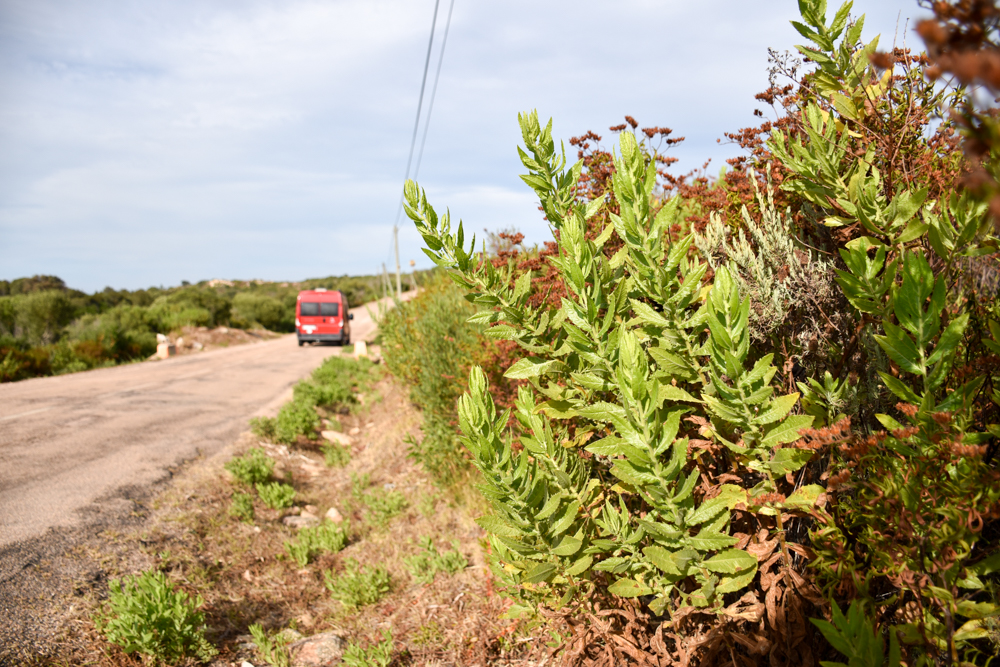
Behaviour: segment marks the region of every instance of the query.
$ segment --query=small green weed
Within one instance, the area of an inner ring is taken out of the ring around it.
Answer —
[[[263,417],[255,417],[250,420],[250,427],[253,434],[264,441],[271,442],[275,440],[277,432],[277,421],[275,418]]]
[[[351,476],[351,496],[356,500],[361,501],[363,498],[363,493],[370,485],[370,474],[366,473],[359,475],[352,473]]]
[[[431,620],[427,624],[421,625],[411,637],[410,639],[414,645],[420,648],[425,648],[437,646],[442,644],[444,640],[443,632],[437,621]]]
[[[305,528],[299,531],[297,540],[290,542],[285,542],[285,549],[294,560],[304,567],[317,555],[322,552],[328,552],[337,553],[347,545],[347,528],[330,522],[326,522],[314,528]]]
[[[378,526],[384,526],[391,519],[400,513],[408,507],[408,501],[399,491],[391,490],[384,493],[365,493],[363,496],[363,501],[371,513],[373,523]]]
[[[315,404],[303,399],[295,399],[282,406],[277,416],[276,433],[276,438],[279,442],[290,444],[296,441],[298,436],[303,435],[311,439],[315,437],[315,431],[320,425],[320,419],[315,409]]]
[[[205,638],[204,614],[197,609],[204,603],[200,596],[193,600],[183,591],[175,590],[161,571],[149,570],[137,577],[127,577],[121,580],[111,580],[109,587],[108,613],[96,619],[97,626],[105,635],[108,641],[118,645],[127,653],[138,652],[162,663],[175,664],[189,657],[195,657],[206,663],[218,652]]]
[[[236,517],[245,522],[252,523],[255,517],[255,513],[253,503],[253,495],[246,493],[238,492],[233,495],[229,510],[229,514]]]
[[[286,648],[288,640],[279,633],[274,635],[270,636],[258,622],[248,627],[262,659],[274,667],[288,667],[290,663],[290,656]]]
[[[275,461],[265,454],[262,448],[251,448],[243,457],[235,457],[226,464],[225,468],[241,483],[248,486],[265,482],[271,477]]]
[[[433,581],[437,573],[442,572],[452,574],[465,568],[468,564],[467,559],[457,548],[457,542],[453,542],[454,549],[447,551],[443,554],[438,551],[430,537],[421,538],[421,551],[415,555],[404,559],[404,564],[416,583],[426,584]]]
[[[270,483],[257,483],[256,488],[259,495],[264,504],[272,509],[281,509],[290,507],[293,503],[296,493],[295,489],[291,486],[287,484],[279,482],[274,482]]]
[[[392,663],[393,641],[391,631],[386,629],[381,631],[383,641],[371,645],[366,649],[353,642],[349,643],[342,658],[343,664],[349,667],[387,667]]]
[[[326,465],[329,467],[344,467],[350,462],[351,458],[350,448],[349,447],[333,443],[322,447]]]
[[[345,564],[344,572],[338,576],[329,571],[324,572],[325,586],[331,591],[332,597],[349,607],[359,607],[377,602],[388,594],[391,590],[391,578],[386,568],[382,566],[360,568],[356,560],[348,559]]]

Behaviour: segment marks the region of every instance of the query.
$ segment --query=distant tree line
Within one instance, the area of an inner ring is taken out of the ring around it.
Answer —
[[[256,281],[205,281],[168,288],[158,287],[136,290],[116,290],[109,287],[91,294],[71,288],[57,276],[37,275],[8,281],[0,279],[0,383],[32,377],[72,372],[144,359],[156,351],[156,333],[171,334],[188,326],[227,327],[242,329],[262,328],[278,332],[293,332],[295,300],[300,290],[320,287],[343,290],[351,305],[365,303],[381,296],[382,278],[374,276],[312,278],[298,283],[279,283]]]

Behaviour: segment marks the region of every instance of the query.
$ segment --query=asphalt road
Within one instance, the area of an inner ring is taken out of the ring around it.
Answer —
[[[74,528],[99,519],[101,514],[119,512],[128,504],[128,489],[144,489],[169,477],[171,468],[200,454],[211,455],[236,439],[255,414],[273,413],[289,396],[289,388],[340,348],[328,346],[298,346],[294,334],[272,340],[157,361],[0,385],[0,554],[9,546],[43,536],[50,528]],[[353,308],[352,340],[371,339],[376,329],[366,307]]]

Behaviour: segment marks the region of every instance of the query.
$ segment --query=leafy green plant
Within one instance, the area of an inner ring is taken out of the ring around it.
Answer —
[[[483,490],[496,513],[479,521],[491,534],[496,574],[525,602],[562,604],[594,586],[597,572],[608,578],[607,592],[623,597],[654,596],[650,608],[659,615],[675,604],[717,608],[726,593],[742,590],[757,573],[757,558],[735,546],[738,540],[727,533],[731,509],[738,504],[766,509],[782,532],[778,480],[807,464],[812,452],[782,447],[812,423],[811,416],[789,416],[799,394],[774,397],[772,354],[749,363],[748,302],[725,267],[717,269],[714,284],[705,284],[706,264],[689,261],[693,236],[668,244],[666,233],[680,215],[676,199],[654,211],[650,201],[656,171],[631,134],[623,132],[613,185],[620,211],[596,238],[586,236],[586,223],[605,203],[601,200],[578,204],[572,195],[580,164],[569,167],[555,149],[550,126],[541,129],[535,113],[519,118],[527,151],[520,154],[530,173],[523,179],[536,191],[549,222],[559,231],[560,255],[552,260],[570,292],[556,312],[525,308],[531,275],[516,276],[465,251],[462,225],[453,233],[447,216],[440,219],[413,182],[406,185],[407,209],[438,265],[446,268],[484,310],[472,319],[491,326],[486,336],[514,340],[529,354],[508,369],[506,376],[531,383],[519,391],[516,408],[522,451],[515,451],[503,434],[509,415],[497,414],[483,373],[474,367],[458,409],[464,442],[484,478]],[[701,475],[688,459],[689,442],[700,435],[724,446],[737,464],[763,478],[751,490],[725,483],[714,497],[700,500],[694,493]],[[601,250],[614,232],[624,246],[610,259]],[[575,448],[583,448],[595,458],[581,458]]]
[[[242,484],[250,486],[265,482],[271,477],[275,461],[264,453],[263,449],[255,447],[250,449],[244,456],[235,457],[225,464],[225,468]]]
[[[174,664],[186,658],[195,657],[206,663],[218,652],[205,637],[204,614],[197,609],[204,603],[200,596],[192,599],[183,591],[176,590],[167,580],[162,572],[150,570],[138,576],[110,580],[107,612],[96,619],[99,628],[110,642],[118,645],[127,653],[140,653],[161,664]]]
[[[274,667],[288,667],[290,663],[290,655],[286,649],[287,639],[280,634],[270,635],[258,622],[248,627],[261,658]]]
[[[452,574],[467,567],[468,562],[464,555],[457,549],[457,541],[453,549],[442,553],[438,551],[430,537],[421,538],[421,551],[413,556],[404,558],[404,564],[416,583],[425,584],[432,582],[438,573]]]
[[[889,632],[889,652],[886,656],[882,637],[877,635],[870,620],[859,602],[855,601],[851,603],[846,616],[835,603],[832,607],[833,622],[817,619],[811,619],[832,646],[849,659],[849,663],[826,661],[822,663],[825,667],[899,667],[901,660],[901,652],[897,635],[891,628]]]
[[[296,540],[284,543],[286,551],[300,566],[304,567],[318,554],[324,552],[336,553],[344,548],[347,543],[347,527],[328,522],[324,522],[318,526],[311,528],[303,528],[299,532]]]
[[[277,433],[277,422],[276,418],[262,417],[255,417],[250,420],[250,425],[252,433],[259,438],[268,442],[272,442],[276,439]]]
[[[349,447],[335,443],[322,446],[322,451],[324,455],[325,464],[329,467],[344,467],[351,461],[351,451]]]
[[[295,443],[299,436],[305,436],[312,439],[316,436],[315,431],[320,425],[320,419],[315,410],[315,403],[310,402],[309,398],[315,397],[302,398],[301,394],[299,399],[290,401],[281,407],[276,419],[275,432],[275,437],[278,442],[289,444]]]
[[[332,597],[348,607],[358,607],[373,604],[385,597],[391,591],[392,583],[391,578],[386,568],[380,565],[372,567],[360,567],[355,559],[347,559],[343,572],[337,575],[330,571],[324,572],[325,587],[331,592]]]
[[[363,648],[360,644],[349,642],[342,658],[343,663],[349,667],[387,667],[392,663],[393,641],[391,630],[383,629],[381,633],[384,640],[372,644],[367,648]]]
[[[369,511],[375,525],[383,526],[408,507],[408,501],[399,491],[388,490],[379,492],[363,494],[362,501]]]
[[[460,454],[461,445],[454,428],[457,398],[461,395],[471,362],[479,353],[481,342],[480,326],[466,321],[475,313],[475,307],[464,299],[462,290],[442,275],[433,278],[412,301],[397,304],[380,315],[379,328],[383,340],[382,353],[389,370],[410,386],[410,398],[423,411],[422,438],[407,438],[410,455],[439,483],[447,485],[456,482],[469,464]]]
[[[248,493],[236,492],[232,497],[229,510],[229,514],[236,517],[245,522],[252,523],[255,517],[255,512],[253,502],[253,496]]]
[[[290,485],[279,482],[272,482],[270,483],[256,483],[256,489],[259,496],[266,506],[272,509],[281,509],[289,507],[293,504],[296,493],[295,489]]]

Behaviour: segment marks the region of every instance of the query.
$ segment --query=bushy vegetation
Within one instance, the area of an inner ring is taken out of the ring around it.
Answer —
[[[358,607],[376,603],[388,594],[391,590],[392,585],[391,578],[386,568],[380,565],[372,566],[361,566],[353,559],[347,559],[343,571],[339,575],[329,571],[324,572],[325,587],[331,592],[332,597],[348,607]]]
[[[457,419],[456,404],[465,387],[464,381],[474,360],[482,354],[482,339],[477,327],[470,326],[467,321],[475,312],[475,307],[463,298],[463,292],[444,275],[434,274],[417,297],[385,312],[379,322],[383,358],[389,371],[409,384],[411,400],[423,411],[422,439],[410,441],[410,455],[441,483],[450,484],[466,465],[456,431]]]
[[[304,567],[317,555],[324,552],[337,553],[347,545],[347,528],[330,522],[325,522],[313,528],[304,528],[299,531],[297,539],[291,542],[285,542],[286,551],[300,566]]]
[[[295,488],[291,485],[280,482],[255,483],[255,487],[262,502],[268,507],[272,509],[278,510],[290,507],[293,505],[296,494]]]
[[[468,563],[464,555],[456,548],[441,553],[434,545],[432,538],[426,537],[420,541],[420,552],[404,559],[404,564],[416,583],[426,584],[431,583],[438,573],[452,574],[466,568]]]
[[[222,326],[244,329],[262,328],[279,332],[293,332],[295,302],[299,290],[321,287],[342,290],[351,305],[359,305],[380,297],[380,278],[370,276],[312,279],[300,283],[218,282],[134,291],[106,289],[90,295],[68,288],[62,280],[53,276],[36,276],[12,281],[0,281],[0,382],[14,381],[31,377],[67,373],[144,359],[156,351],[156,333],[168,334],[189,326],[217,327]]]
[[[271,436],[277,442],[289,444],[295,443],[299,437],[314,439],[321,424],[319,409],[328,414],[351,411],[358,403],[357,395],[367,389],[377,377],[378,367],[365,358],[355,359],[338,355],[334,355],[327,358],[320,367],[313,371],[310,379],[298,382],[293,389],[293,399],[282,406],[276,419],[256,418],[252,423],[252,428],[257,435],[266,439]]]
[[[262,448],[256,447],[250,449],[245,455],[236,457],[227,462],[225,467],[236,479],[239,483],[249,486],[268,481],[272,476],[275,461],[267,455]]]
[[[351,667],[387,667],[392,663],[393,643],[391,630],[383,629],[381,633],[383,640],[372,644],[366,648],[354,642],[350,642],[345,650],[342,660],[344,665]]]
[[[255,517],[255,511],[253,501],[253,495],[248,493],[237,492],[232,495],[229,514],[247,523],[252,523]]]
[[[509,614],[574,617],[575,637],[564,645],[569,659],[684,661],[690,664],[816,664],[842,653],[857,665],[988,664],[1000,645],[1000,474],[996,456],[1000,434],[1000,344],[995,187],[953,189],[963,173],[996,174],[1000,143],[976,128],[996,127],[987,114],[973,117],[974,146],[963,155],[961,125],[947,119],[947,105],[974,107],[967,90],[936,86],[923,75],[927,59],[900,49],[878,54],[876,40],[862,42],[863,17],[851,21],[847,2],[828,20],[822,0],[802,0],[796,28],[811,44],[797,48],[810,64],[774,54],[772,88],[757,98],[773,105],[777,119],[730,136],[749,151],[716,180],[671,176],[652,142],[673,143],[666,128],[643,128],[641,141],[623,123],[616,152],[601,150],[594,132],[575,140],[581,160],[571,165],[535,113],[521,116],[523,179],[535,192],[557,241],[541,251],[479,254],[412,182],[405,187],[407,210],[435,260],[480,308],[470,320],[491,341],[470,374],[458,408],[463,444],[482,475],[481,489],[493,512],[478,521],[489,532],[493,573],[516,602]],[[937,3],[934,12],[959,36],[970,25],[995,38],[997,25],[956,5]],[[396,362],[395,371],[419,388],[419,360]],[[438,327],[450,321],[442,312],[408,327]],[[495,365],[517,350],[499,388]],[[969,37],[967,48],[995,49]]]
[[[112,580],[109,585],[109,595],[106,613],[96,620],[109,642],[119,645],[125,653],[139,653],[158,664],[173,665],[192,656],[206,663],[218,652],[205,637],[204,614],[197,609],[204,603],[199,596],[192,600],[184,591],[176,590],[161,571],[149,570],[136,577],[127,577],[121,580]]]
[[[344,467],[351,461],[351,452],[349,447],[333,443],[331,444],[322,446],[322,451],[324,455],[325,464],[329,467]]]

